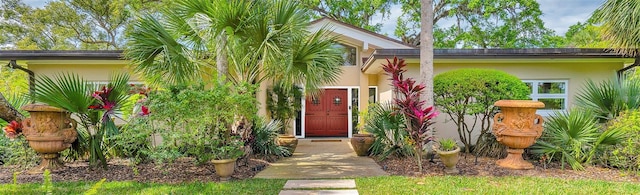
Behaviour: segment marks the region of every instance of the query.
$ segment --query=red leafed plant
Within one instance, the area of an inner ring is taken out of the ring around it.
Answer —
[[[403,74],[406,70],[402,69],[407,65],[404,60],[394,57],[393,62],[387,59],[387,64],[383,64],[383,69],[387,74],[391,76],[392,85],[396,93],[394,100],[398,107],[400,112],[406,116],[409,135],[415,143],[416,153],[416,157],[418,161],[420,172],[422,172],[422,165],[421,161],[423,148],[429,142],[433,140],[433,136],[429,134],[428,130],[431,125],[434,124],[433,120],[438,114],[438,113],[433,106],[425,106],[426,102],[419,99],[425,86],[421,84],[416,85],[416,81],[410,78],[404,78]]]
[[[3,128],[3,130],[5,134],[8,138],[13,139],[17,138],[22,132],[22,124],[16,121],[11,121],[7,126]]]

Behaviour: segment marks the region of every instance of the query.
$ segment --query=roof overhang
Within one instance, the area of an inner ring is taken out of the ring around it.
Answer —
[[[406,44],[401,41],[393,39],[383,35],[369,31],[365,29],[356,26],[332,19],[325,17],[314,21],[309,24],[308,29],[309,31],[314,32],[318,31],[320,29],[325,28],[331,31],[334,35],[338,35],[341,39],[345,39],[354,42],[358,42],[363,49],[367,50],[371,48],[376,49],[380,48],[391,49],[411,49],[416,47],[414,47]]]
[[[579,62],[609,62],[632,63],[633,58],[610,52],[605,49],[558,48],[536,48],[532,49],[434,49],[434,63],[472,63],[476,64],[499,63],[529,63],[533,62],[538,63]],[[396,57],[404,59],[408,63],[420,63],[420,49],[378,49],[371,55],[361,68],[362,71],[367,74],[379,74],[382,70],[381,65],[389,59]]]
[[[81,64],[85,65],[98,64],[126,64],[129,62],[123,58],[123,50],[0,50],[0,64],[5,64],[11,61],[16,61],[20,64],[41,64],[45,65],[50,64]]]

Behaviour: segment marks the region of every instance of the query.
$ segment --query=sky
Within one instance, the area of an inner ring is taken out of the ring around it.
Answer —
[[[537,0],[543,13],[542,19],[545,23],[545,26],[555,31],[559,35],[564,35],[570,26],[578,22],[584,22],[598,6],[602,4],[605,0]],[[394,6],[391,11],[391,16],[383,21],[382,34],[386,34],[392,36],[396,23],[396,19],[402,12],[399,6]],[[36,7],[41,7],[45,5],[48,0],[22,0],[27,4]],[[377,21],[374,19],[375,22],[381,22],[379,17]]]

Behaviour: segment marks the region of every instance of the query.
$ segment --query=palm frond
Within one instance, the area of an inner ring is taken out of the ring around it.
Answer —
[[[57,74],[53,79],[45,76],[38,77],[35,88],[36,88],[34,97],[36,101],[48,104],[48,105],[64,109],[72,113],[87,114],[89,106],[95,104],[95,99],[89,95],[89,90],[90,84],[76,74],[70,73]]]

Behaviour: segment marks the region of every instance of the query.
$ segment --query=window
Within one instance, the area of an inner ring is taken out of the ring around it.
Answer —
[[[568,81],[566,80],[522,80],[529,88],[531,93],[530,98],[544,103],[545,107],[539,110],[539,114],[547,115],[551,113],[555,110],[565,110],[567,107],[567,103],[568,95],[567,91]]]
[[[377,101],[377,87],[375,86],[371,87],[369,87],[369,103],[376,103]]]
[[[335,44],[334,47],[335,48],[341,51],[342,51],[342,56],[344,60],[343,66],[355,66],[356,64],[356,48],[342,44]]]

